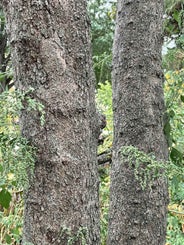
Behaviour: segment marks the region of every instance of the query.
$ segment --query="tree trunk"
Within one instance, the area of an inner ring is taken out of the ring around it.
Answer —
[[[94,82],[90,49],[89,22],[87,17],[85,0],[65,0],[41,1],[37,0],[27,1],[18,0],[14,1],[4,0],[3,4],[6,15],[8,32],[9,33],[12,57],[15,74],[16,87],[24,92],[32,89],[31,96],[43,104],[46,115],[44,127],[40,125],[40,112],[26,109],[22,111],[21,119],[22,133],[37,150],[37,156],[35,164],[34,176],[25,198],[23,244],[30,242],[36,245],[59,244],[84,244],[84,239],[88,245],[99,244],[99,215],[98,192],[98,175],[96,163],[96,153],[99,122],[95,107],[94,92]]]
[[[166,161],[168,157],[167,145],[163,131],[163,116],[164,110],[163,87],[163,74],[161,68],[162,28],[163,4],[163,0],[145,0],[141,1],[135,0],[119,0],[117,8],[117,19],[113,52],[113,94],[114,128],[113,161],[111,175],[109,227],[108,245],[162,245],[165,243],[166,227],[166,218],[168,199],[167,181],[161,177],[154,181],[151,190],[148,185],[144,191],[141,187],[140,182],[135,179],[134,170],[127,162],[129,160],[123,162],[121,156],[121,150],[123,146],[133,146],[146,153],[154,153],[157,160],[162,160]]]

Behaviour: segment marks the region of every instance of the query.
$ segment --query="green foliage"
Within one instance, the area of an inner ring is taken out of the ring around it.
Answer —
[[[173,49],[169,49],[167,53],[163,58],[163,66],[166,71],[175,71],[180,70],[183,66],[184,68],[184,49],[176,48],[171,48]]]
[[[152,153],[147,154],[132,146],[125,146],[121,148],[121,154],[123,163],[128,161],[129,167],[133,168],[135,177],[139,182],[143,190],[144,189],[149,185],[151,188],[153,181],[160,177],[169,177],[170,180],[174,177],[179,179],[184,177],[184,171],[183,167],[180,167],[173,163],[173,161],[169,162],[168,162],[161,160],[157,160],[154,154]]]
[[[19,118],[20,111],[25,108],[29,111],[39,111],[41,116],[41,124],[44,125],[44,108],[42,104],[33,99],[29,95],[33,90],[24,93],[11,89],[10,91],[6,91],[0,94],[0,227],[1,231],[0,236],[0,244],[13,244],[15,241],[18,245],[21,234],[23,205],[22,191],[27,188],[32,178],[34,170],[34,165],[36,153],[36,149],[33,148],[26,139],[22,137],[20,133]]]
[[[184,33],[184,2],[180,0],[171,1],[171,0],[166,2],[166,11],[165,22],[164,27],[165,35],[169,36],[173,36],[173,34],[177,34]]]
[[[167,1],[166,2],[166,10],[164,26],[165,38],[165,40],[167,44],[172,43],[171,48],[169,48],[167,53],[163,58],[163,65],[165,69],[170,71],[179,70],[183,68],[184,66],[184,3],[183,1],[169,0]]]
[[[168,221],[167,238],[167,244],[165,245],[180,245],[184,244],[184,237],[183,232],[181,228],[182,224],[182,222],[178,221],[178,217],[174,215],[171,213],[169,213],[168,217]]]
[[[176,162],[181,163],[183,158],[184,150],[183,152],[184,146],[184,120],[183,122],[184,114],[184,104],[183,100],[184,92],[184,86],[183,81],[184,73],[184,69],[179,70],[181,71],[173,71],[175,72],[170,71],[165,74],[166,81],[165,84],[165,99],[167,108],[167,112],[169,121],[168,122],[170,126],[170,130],[168,126],[167,135],[169,137],[170,149],[170,156],[172,160],[176,163]]]
[[[60,238],[65,237],[66,237],[67,241],[67,244],[65,245],[72,245],[77,243],[75,242],[79,242],[82,245],[86,245],[86,236],[88,232],[88,229],[85,227],[80,227],[77,231],[76,233],[72,232],[71,228],[69,227],[61,227],[60,232],[58,235],[58,236],[53,243],[53,244],[57,243]]]
[[[182,0],[165,0],[164,3],[166,12],[168,8],[169,9],[173,7],[173,5],[177,4],[178,3],[182,2]]]
[[[27,173],[31,171],[33,173],[34,154],[34,150],[29,144],[25,138],[20,135],[20,129],[18,123],[18,119],[20,111],[24,108],[23,104],[23,100],[24,96],[20,92],[14,91],[7,91],[0,94],[0,112],[1,110],[0,119],[0,149],[1,165],[3,170],[1,173],[1,179],[4,180],[4,183],[2,182],[1,186],[5,185],[7,180],[9,186],[11,180],[11,185],[19,187],[26,186],[28,180]],[[10,178],[10,174],[13,174],[16,173],[16,178],[15,176]]]
[[[184,51],[184,34],[180,35],[179,37],[176,41],[176,46],[182,50]],[[183,16],[183,18],[184,18],[184,17]]]
[[[13,244],[13,242],[19,242],[19,238],[21,233],[22,219],[22,190],[23,186],[27,186],[28,184],[27,170],[33,171],[33,165],[34,161],[33,156],[33,151],[26,140],[20,136],[19,127],[17,124],[18,118],[18,112],[21,105],[20,101],[17,102],[17,97],[15,92],[10,92],[6,91],[0,95],[0,161],[0,191],[0,225],[1,233],[0,240],[1,244]],[[21,201],[18,199],[21,198]],[[17,204],[15,204],[17,200]]]
[[[1,5],[0,8],[0,93],[6,89],[7,86],[9,88],[13,86],[12,75],[10,59],[10,52],[9,48],[7,44],[7,37],[5,25],[5,18]]]
[[[164,88],[165,92],[165,98],[167,109],[168,120],[165,128],[165,132],[169,140],[170,160],[177,166],[183,169],[184,163],[184,120],[183,122],[184,114],[184,83],[183,85],[184,77],[184,33],[184,2],[177,0],[167,0],[166,5],[165,35],[167,35],[167,39],[175,44],[172,48],[168,49],[167,54],[163,58],[163,65],[165,69],[165,84]],[[176,176],[169,180],[170,201],[168,219],[167,241],[167,245],[176,245],[184,244],[184,215],[183,211],[184,191],[184,176]]]
[[[100,83],[104,83],[106,80],[110,81],[111,79],[111,71],[112,49],[113,37],[115,22],[116,9],[115,5],[115,1],[109,0],[90,0],[88,6],[91,23],[92,47],[93,56],[94,68],[94,69],[96,77],[97,85]]]
[[[109,204],[109,191],[110,181],[109,170],[109,166],[106,166],[106,170],[102,176],[101,174],[100,192],[100,207],[101,211],[100,215],[101,233],[101,245],[106,245],[106,241],[108,228],[108,222]]]
[[[105,129],[103,130],[102,134],[104,138],[104,142],[102,146],[101,144],[98,149],[99,154],[107,151],[112,147],[113,127],[113,122],[112,101],[112,87],[110,83],[111,82],[106,81],[105,83],[100,83],[99,86],[96,100],[97,102],[98,109],[101,113],[105,115],[106,117],[107,124]],[[109,173],[110,167],[107,163],[106,165],[102,167],[99,169],[101,182],[100,180],[100,211],[101,232],[101,245],[105,245],[106,243],[107,234],[108,226],[108,221],[109,199],[109,192],[110,178]]]
[[[39,112],[40,118],[40,125],[43,127],[45,123],[45,114],[44,105],[35,99],[31,98],[33,97],[31,96],[34,90],[35,89],[31,88],[28,91],[24,92],[18,92],[18,91],[16,92],[19,98],[20,103],[23,105],[24,102],[25,106],[25,109],[28,111],[32,111]]]
[[[106,83],[100,83],[96,99],[98,109],[104,116],[105,114],[107,125],[106,123],[106,128],[104,129],[102,134],[105,140],[104,141],[103,145],[99,146],[98,152],[100,153],[103,152],[112,146],[113,128],[113,121],[112,116],[113,118],[112,105],[112,87],[109,81],[104,82]]]
[[[165,92],[165,98],[167,109],[168,118],[167,129],[166,133],[169,138],[169,142],[170,158],[173,164],[183,170],[184,164],[184,150],[184,123],[183,119],[184,117],[184,104],[183,100],[184,90],[183,77],[184,79],[184,69],[179,70],[167,71],[165,74],[165,79],[166,79],[164,88]],[[183,202],[184,200],[184,174],[179,176],[174,176],[170,179],[169,183],[170,201],[168,218],[167,245],[183,244],[184,240],[183,230],[184,220]],[[172,63],[174,61],[168,60]],[[180,214],[179,216],[178,211]]]
[[[4,209],[4,211],[0,211],[0,228],[1,232],[0,239],[1,244],[20,244],[20,239],[22,232],[22,222],[23,206],[22,195],[21,191],[17,191],[14,189],[15,190],[11,192],[12,196],[12,200],[8,209]]]
[[[11,200],[11,196],[10,191],[9,193],[6,189],[2,189],[0,192],[0,204],[2,207],[7,209],[9,206]]]

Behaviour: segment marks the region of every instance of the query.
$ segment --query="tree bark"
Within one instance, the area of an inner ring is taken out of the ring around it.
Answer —
[[[66,245],[73,238],[72,244],[83,244],[82,239],[89,245],[99,244],[99,215],[97,159],[96,152],[98,135],[100,123],[95,107],[94,88],[95,84],[92,69],[92,64],[90,50],[89,21],[87,17],[85,0],[51,0],[30,0],[26,1],[20,0],[12,1],[4,0],[3,5],[6,15],[7,25],[10,41],[16,84],[17,88],[24,92],[34,90],[29,95],[43,104],[46,115],[44,127],[40,126],[40,117],[39,112],[31,110],[25,108],[22,112],[20,120],[22,129],[22,133],[37,150],[37,156],[35,164],[34,176],[26,195],[25,199],[23,243],[30,242],[35,245],[60,244]]]
[[[168,149],[163,130],[163,116],[164,110],[163,87],[163,74],[161,68],[162,28],[163,4],[163,0],[145,0],[141,1],[135,0],[118,0],[115,37],[113,49],[113,95],[114,129],[113,158],[111,176],[109,226],[108,245],[161,245],[165,244],[166,226],[166,218],[168,199],[167,180],[163,177],[158,178],[152,185],[151,190],[148,186],[143,191],[139,182],[135,179],[134,170],[126,161],[122,162],[121,153],[122,146],[133,146],[146,153],[154,153],[156,159],[166,161],[168,158]]]

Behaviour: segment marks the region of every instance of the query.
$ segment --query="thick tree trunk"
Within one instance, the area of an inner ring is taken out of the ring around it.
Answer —
[[[127,162],[122,162],[120,151],[123,146],[134,146],[147,153],[154,153],[157,159],[168,160],[167,144],[163,132],[163,120],[164,106],[163,91],[162,87],[163,83],[163,76],[161,67],[162,27],[163,5],[163,0],[145,0],[141,1],[135,0],[119,0],[117,10],[117,19],[113,52],[113,92],[114,126],[114,137],[113,160],[111,176],[111,190],[110,203],[109,226],[108,245],[163,245],[165,241],[166,229],[166,215],[168,200],[167,184],[165,178],[159,178],[153,184],[151,189],[148,187],[143,191],[139,182],[135,179],[134,170]]]
[[[3,0],[5,10],[15,73],[16,87],[24,92],[34,88],[30,95],[45,106],[46,118],[45,125],[41,127],[39,112],[23,110],[21,118],[22,133],[37,150],[37,159],[35,165],[34,178],[27,192],[25,201],[24,222],[23,243],[30,242],[35,245],[60,244],[65,245],[73,238],[73,244],[82,244],[83,239],[90,245],[99,244],[99,215],[98,192],[98,176],[96,162],[96,152],[98,128],[98,119],[94,103],[94,81],[93,77],[90,50],[89,23],[87,16],[85,0],[56,0],[48,1],[30,0],[26,1],[18,0],[9,1]]]

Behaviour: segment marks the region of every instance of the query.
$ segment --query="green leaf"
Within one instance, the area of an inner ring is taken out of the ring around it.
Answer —
[[[180,12],[176,10],[175,10],[173,14],[173,16],[174,20],[178,22],[179,24],[180,18]]]
[[[15,235],[19,235],[20,234],[19,227],[17,227],[11,230],[11,233]]]
[[[181,94],[180,98],[183,103],[184,101],[184,96],[182,95]]]
[[[7,244],[12,244],[12,239],[10,235],[6,234],[5,239]]]
[[[171,128],[170,121],[167,121],[164,127],[164,133],[166,136],[168,140],[170,137]]]
[[[12,196],[11,195],[7,190],[3,189],[2,191],[1,189],[0,196],[0,202],[1,206],[7,209],[8,208],[9,208],[10,203]]]
[[[170,110],[169,113],[169,117],[172,118],[175,116],[175,111],[174,110]]]
[[[4,177],[2,176],[1,175],[0,182],[0,188],[3,189],[6,183],[6,181]]]
[[[5,77],[5,74],[1,73],[0,74],[0,82],[4,81]]]
[[[172,147],[172,149],[170,153],[170,157],[173,162],[178,165],[181,165],[182,163],[183,157],[183,153],[176,149],[177,148]]]

